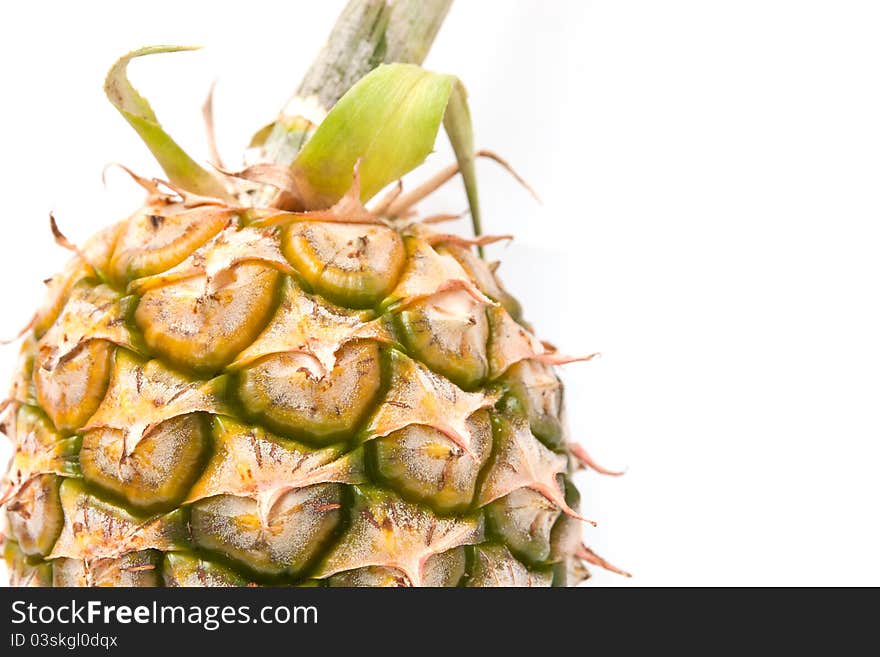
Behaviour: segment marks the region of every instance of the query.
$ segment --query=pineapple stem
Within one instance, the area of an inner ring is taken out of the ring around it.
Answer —
[[[337,21],[328,40],[302,81],[296,95],[300,97],[316,97],[322,109],[327,110],[358,80],[379,64],[395,62],[421,64],[428,53],[453,0],[350,0]]]
[[[426,56],[452,4],[452,0],[349,0],[336,22],[325,44],[295,92],[273,124],[260,132],[259,143],[262,147],[261,160],[283,165],[291,165],[317,125],[342,96],[360,79],[380,64],[403,63],[420,65]],[[444,122],[463,175],[475,235],[481,235],[481,224],[473,164],[474,157],[470,118],[464,93],[460,86],[447,107]],[[478,246],[479,256],[484,256],[482,244]]]
[[[349,0],[336,22],[326,43],[309,69],[293,97],[289,100],[264,143],[264,152],[267,160],[289,165],[312,132],[294,117],[300,114],[309,117],[326,113],[352,85],[379,64],[395,62],[421,64],[428,52],[451,5],[453,0]]]

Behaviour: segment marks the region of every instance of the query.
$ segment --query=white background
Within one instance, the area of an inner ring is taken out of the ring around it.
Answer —
[[[492,252],[505,260],[501,272],[542,334],[570,352],[602,351],[602,360],[565,368],[572,431],[607,466],[629,466],[622,479],[584,476],[585,513],[600,523],[586,535],[596,550],[635,573],[633,581],[598,572],[593,582],[602,585],[711,585],[880,584],[880,535],[877,530],[880,345],[878,226],[880,212],[880,4],[865,1],[457,1],[425,65],[461,76],[469,90],[479,145],[501,151],[538,189],[545,203],[539,207],[490,162],[479,165],[487,231],[517,233],[518,241]],[[135,208],[141,194],[117,172],[104,191],[99,176],[105,163],[118,160],[145,174],[159,172],[128,127],[101,95],[102,75],[118,55],[145,44],[200,43],[206,50],[135,61],[130,74],[172,134],[197,157],[206,157],[198,108],[212,79],[218,77],[216,116],[222,149],[232,163],[254,129],[271,119],[290,93],[330,28],[342,1],[152,2],[22,2],[5,5],[0,30],[0,178],[3,188],[0,230],[1,334],[10,335],[27,321],[43,289],[40,281],[59,268],[67,256],[52,244],[46,216],[53,208],[62,229],[76,242]],[[466,205],[457,185],[433,198],[427,209],[459,211]],[[428,168],[449,162],[449,149],[442,138]],[[16,348],[2,349],[0,371],[9,373]]]

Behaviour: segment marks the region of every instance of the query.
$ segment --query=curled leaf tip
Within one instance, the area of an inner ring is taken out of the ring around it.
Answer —
[[[49,213],[50,228],[53,238],[58,245],[67,250],[80,254],[80,249],[67,238],[60,230],[53,212]]]
[[[114,162],[106,164],[102,172],[102,182],[106,188],[107,182],[107,173],[110,169],[117,168],[121,170],[129,176],[135,183],[146,191],[150,199],[161,197],[163,196],[158,182],[154,179],[147,179],[137,174],[124,165]]]
[[[508,241],[513,239],[513,235],[508,234],[504,235],[482,235],[470,238],[451,233],[435,233],[425,235],[425,239],[430,245],[445,244],[453,244],[453,245],[467,248],[475,246],[483,246],[503,241]]]
[[[575,556],[585,561],[590,564],[595,565],[609,571],[627,578],[631,578],[632,574],[615,566],[597,554],[585,545],[581,544],[575,552]]]
[[[543,202],[535,190],[512,166],[506,159],[493,151],[486,149],[480,149],[474,154],[478,157],[483,157],[491,160],[495,162],[509,173],[514,179],[518,183],[529,193],[538,204],[543,205]]]
[[[220,169],[224,168],[223,160],[217,143],[214,119],[214,98],[217,82],[216,78],[211,84],[205,100],[202,106],[202,114],[209,150],[211,164]]]
[[[61,247],[75,254],[91,267],[97,277],[103,281],[106,278],[103,272],[95,263],[91,261],[87,254],[61,232],[58,226],[53,211],[49,213],[50,229],[52,233],[54,241]]]
[[[432,215],[424,218],[420,220],[420,223],[425,224],[437,224],[459,220],[468,215],[468,211],[466,210],[459,213],[447,213]]]
[[[0,346],[3,346],[15,343],[33,328],[37,320],[37,316],[35,313],[31,318],[28,323],[19,330],[13,337],[9,338],[0,339]],[[1,408],[0,412],[2,412]]]
[[[106,96],[139,135],[173,183],[192,192],[206,196],[225,197],[226,191],[220,180],[196,163],[163,129],[149,103],[131,84],[127,76],[127,67],[131,60],[143,56],[162,53],[197,50],[198,46],[173,46],[162,45],[142,48],[131,52],[119,59],[111,68],[106,78],[104,88]]]
[[[583,446],[577,443],[574,443],[569,446],[570,453],[578,462],[583,468],[587,468],[604,475],[617,477],[625,474],[625,469],[620,471],[612,470],[606,468],[598,464],[591,456]]]

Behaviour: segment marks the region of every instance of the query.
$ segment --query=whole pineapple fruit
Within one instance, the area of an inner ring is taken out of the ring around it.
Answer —
[[[278,122],[254,142],[274,163],[263,162],[223,177],[200,168],[173,143],[124,75],[129,58],[169,48],[153,48],[128,55],[111,72],[106,91],[149,145],[170,177],[169,183],[134,177],[149,193],[142,209],[76,248],[52,225],[57,240],[76,252],[64,271],[48,280],[49,293],[24,337],[20,363],[6,407],[4,429],[16,448],[2,494],[7,525],[4,550],[12,584],[72,586],[237,586],[251,584],[318,584],[334,586],[571,586],[588,576],[584,563],[607,564],[582,544],[578,494],[569,477],[578,464],[592,465],[584,451],[566,439],[562,421],[562,387],[552,365],[569,360],[533,336],[491,265],[473,251],[494,238],[466,239],[432,227],[441,218],[415,220],[411,207],[432,185],[402,196],[397,186],[367,209],[364,202],[426,157],[444,115],[477,219],[472,149],[463,92],[456,80],[404,65],[382,66],[353,87],[317,127],[303,118]]]

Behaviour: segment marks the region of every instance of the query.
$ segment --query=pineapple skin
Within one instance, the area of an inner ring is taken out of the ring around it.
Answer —
[[[23,342],[2,426],[16,448],[2,490],[5,521],[4,553],[13,586],[240,586],[256,584],[354,586],[572,586],[589,576],[584,562],[604,563],[582,544],[579,496],[570,478],[579,463],[564,430],[562,386],[552,365],[567,360],[533,336],[491,266],[474,253],[471,243],[419,223],[350,223],[345,213],[259,227],[244,210],[215,203],[194,206],[152,193],[143,209],[87,241],[61,273],[48,280],[48,294]]]

